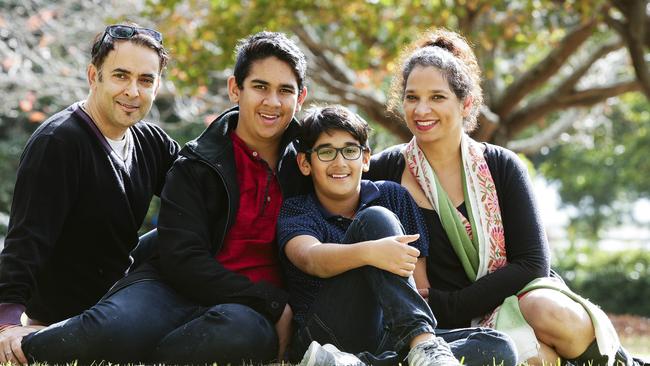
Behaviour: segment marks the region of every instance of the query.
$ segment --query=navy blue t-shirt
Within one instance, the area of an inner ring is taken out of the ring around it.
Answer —
[[[298,196],[287,199],[283,202],[277,224],[281,263],[285,273],[290,305],[294,313],[294,318],[300,327],[303,323],[304,318],[326,279],[319,278],[303,272],[289,261],[284,251],[286,243],[293,238],[300,235],[309,235],[324,243],[342,243],[346,232],[353,220],[329,213],[320,203],[312,192],[311,194]],[[369,206],[380,206],[388,209],[393,212],[399,217],[406,234],[420,234],[420,238],[409,244],[420,251],[420,256],[427,256],[429,239],[427,229],[418,207],[409,194],[401,185],[387,181],[380,181],[374,182],[361,180],[360,202],[357,212]]]

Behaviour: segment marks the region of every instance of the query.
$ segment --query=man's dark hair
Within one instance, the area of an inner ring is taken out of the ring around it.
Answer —
[[[239,89],[243,88],[244,81],[250,72],[251,65],[256,61],[268,58],[273,56],[288,64],[292,70],[297,80],[298,92],[303,89],[306,73],[307,65],[305,56],[298,46],[283,33],[263,31],[250,36],[239,41],[236,48],[236,59],[234,71],[235,80]]]
[[[126,39],[115,39],[109,35],[104,30],[95,36],[91,49],[91,63],[98,69],[100,81],[102,77],[101,67],[109,53],[115,49],[115,42],[131,42],[136,45],[142,46],[151,49],[157,53],[159,58],[159,73],[161,75],[168,62],[170,57],[168,51],[163,47],[161,43],[157,41],[149,35],[142,33],[136,33],[132,38]],[[125,25],[140,28],[140,26],[135,23],[128,22],[124,23],[120,23],[117,25]]]
[[[321,107],[313,107],[306,111],[304,116],[301,121],[299,139],[297,143],[297,149],[301,152],[306,152],[312,148],[322,133],[328,133],[334,130],[341,130],[349,133],[358,141],[361,146],[368,147],[367,145],[370,128],[367,122],[362,118],[345,107],[338,105]]]

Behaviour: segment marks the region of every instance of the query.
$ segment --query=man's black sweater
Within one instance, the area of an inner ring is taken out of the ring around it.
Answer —
[[[96,303],[115,281],[122,277],[129,264],[129,253],[138,242],[138,231],[146,215],[152,195],[160,193],[168,169],[176,158],[179,149],[178,144],[157,126],[142,121],[129,128],[133,143],[124,161],[114,153],[95,125],[77,103],[51,117],[38,128],[28,141],[19,165],[5,247],[0,256],[0,303],[25,304],[28,317],[48,324],[78,314]]]

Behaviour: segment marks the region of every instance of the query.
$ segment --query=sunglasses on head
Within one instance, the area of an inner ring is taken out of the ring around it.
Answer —
[[[135,27],[127,25],[111,25],[107,26],[103,34],[100,42],[96,46],[92,53],[102,44],[106,38],[107,35],[115,39],[129,39],[133,38],[137,34],[143,34],[149,36],[162,45],[163,38],[161,33],[155,30],[147,28]]]

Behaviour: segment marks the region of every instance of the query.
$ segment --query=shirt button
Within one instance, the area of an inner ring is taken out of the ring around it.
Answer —
[[[279,308],[280,304],[278,302],[274,301],[272,301],[271,304],[270,303],[272,309],[275,309]]]
[[[270,202],[271,201],[271,197],[269,195],[267,198],[267,202]]]
[[[253,151],[252,154],[255,158],[256,157],[258,156],[258,153],[255,151]]]

